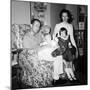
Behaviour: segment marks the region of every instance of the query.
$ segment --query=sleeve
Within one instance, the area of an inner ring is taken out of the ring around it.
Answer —
[[[76,47],[76,44],[74,39],[73,30],[73,26],[71,24],[69,29],[70,31],[69,30],[70,38],[72,45]]]
[[[28,48],[29,46],[28,36],[24,36],[23,42],[23,46],[24,48]]]
[[[58,28],[57,23],[54,29],[53,35],[53,39],[55,39],[56,35],[58,32]]]

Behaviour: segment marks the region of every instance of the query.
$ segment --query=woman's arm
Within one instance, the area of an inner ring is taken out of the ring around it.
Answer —
[[[76,59],[78,56],[78,50],[74,39],[73,32],[73,26],[71,24],[69,33],[70,35],[70,39],[73,46],[75,46],[76,50]]]
[[[74,38],[73,33],[73,26],[71,24],[69,33],[70,35],[70,39],[73,46],[75,46],[76,50],[77,48]]]

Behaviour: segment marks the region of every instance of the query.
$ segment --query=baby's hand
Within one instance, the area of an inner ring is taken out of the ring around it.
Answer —
[[[47,43],[48,42],[44,42],[40,43],[40,46],[46,45]]]
[[[58,42],[58,38],[55,37],[54,39],[57,43]]]

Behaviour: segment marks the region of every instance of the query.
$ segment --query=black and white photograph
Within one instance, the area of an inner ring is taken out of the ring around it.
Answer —
[[[12,90],[19,89],[50,88],[56,87],[77,86],[88,85],[88,33],[88,5],[72,4],[47,2],[35,1],[30,0],[30,1],[11,0],[11,8],[10,16],[11,20],[10,31],[10,37],[11,49],[10,53],[11,53],[10,57],[11,67],[11,88]]]

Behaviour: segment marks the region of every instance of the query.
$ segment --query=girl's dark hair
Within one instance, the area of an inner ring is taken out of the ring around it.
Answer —
[[[62,23],[63,19],[62,21],[62,15],[63,13],[67,13],[68,17],[68,23],[71,23],[73,20],[73,16],[69,10],[65,9],[63,9],[60,13],[59,15]]]
[[[63,27],[62,27],[59,32],[60,36],[61,34],[61,32],[65,31],[66,36],[67,34],[67,29]]]
[[[32,19],[31,22],[31,24],[34,24],[35,20],[36,21],[40,23],[40,29],[42,25],[40,20],[38,19]]]

